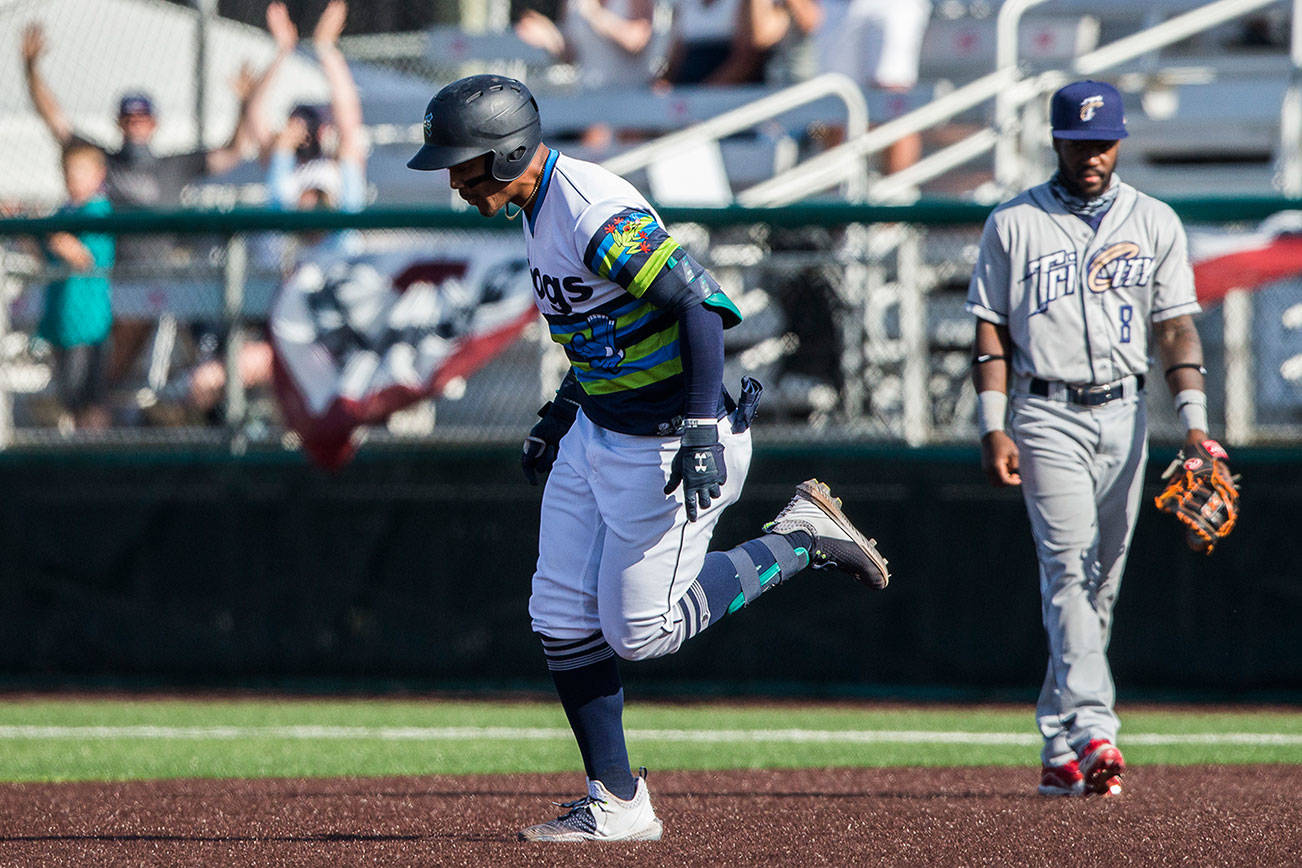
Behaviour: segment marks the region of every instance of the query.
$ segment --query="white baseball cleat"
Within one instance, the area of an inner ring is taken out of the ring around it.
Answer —
[[[841,500],[832,496],[829,487],[815,478],[798,484],[795,496],[774,520],[762,527],[765,533],[782,534],[802,530],[814,537],[814,549],[811,555],[811,565],[816,568],[835,567],[847,573],[861,583],[878,590],[885,588],[889,582],[887,562],[877,550],[875,540],[867,539],[854,526],[841,510]]]
[[[523,829],[519,834],[520,840],[547,842],[604,841],[659,841],[662,834],[662,823],[656,816],[652,807],[643,772],[637,780],[635,795],[627,802],[614,797],[600,781],[588,780],[588,796],[576,801],[556,804],[569,809],[567,813],[555,819]]]

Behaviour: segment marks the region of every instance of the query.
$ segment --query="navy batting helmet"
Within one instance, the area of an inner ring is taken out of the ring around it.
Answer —
[[[409,168],[423,170],[447,168],[478,156],[492,154],[490,173],[498,181],[512,181],[524,172],[541,142],[541,125],[536,101],[523,83],[508,77],[492,74],[481,74],[463,78],[446,86],[429,102],[424,119],[424,145],[407,164]]]

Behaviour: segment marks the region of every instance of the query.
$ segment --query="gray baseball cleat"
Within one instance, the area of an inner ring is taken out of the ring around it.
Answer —
[[[519,834],[519,839],[525,841],[550,842],[605,841],[658,841],[662,834],[662,824],[653,810],[645,780],[645,768],[638,777],[634,797],[627,801],[616,798],[597,780],[588,780],[588,796],[575,801],[557,804],[568,809],[567,813],[553,820],[525,828]]]
[[[832,496],[829,487],[815,478],[798,484],[795,496],[772,521],[763,526],[764,533],[781,534],[802,530],[814,537],[814,547],[810,561],[814,568],[835,567],[847,573],[861,583],[873,589],[884,589],[889,583],[888,563],[877,550],[875,540],[865,538],[853,525],[841,509],[841,500]]]

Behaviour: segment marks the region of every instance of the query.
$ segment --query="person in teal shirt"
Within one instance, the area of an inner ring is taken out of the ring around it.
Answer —
[[[56,392],[76,428],[103,429],[111,422],[105,399],[105,387],[108,337],[112,320],[110,283],[107,275],[114,262],[115,245],[113,236],[100,233],[73,234],[61,231],[46,238],[43,249],[50,266],[65,273],[45,287],[44,308],[37,332],[54,350]],[[112,212],[103,190],[106,174],[105,153],[93,145],[75,140],[63,150],[62,162],[68,199],[59,214],[100,215]]]

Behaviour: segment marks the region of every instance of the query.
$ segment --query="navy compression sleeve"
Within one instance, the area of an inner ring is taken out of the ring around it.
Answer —
[[[724,361],[723,324],[719,314],[699,303],[689,305],[680,314],[680,341],[686,398],[685,415],[690,418],[717,418],[722,385]]]

